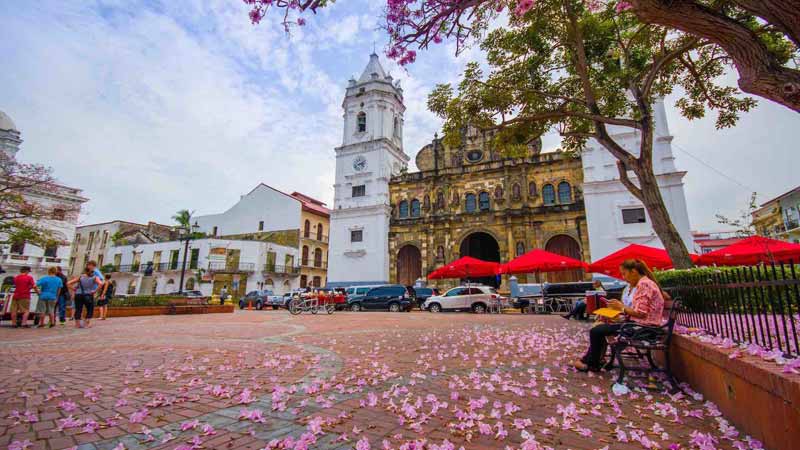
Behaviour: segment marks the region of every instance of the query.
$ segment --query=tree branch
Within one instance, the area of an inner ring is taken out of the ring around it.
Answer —
[[[643,194],[640,188],[634,184],[632,180],[628,177],[628,171],[624,163],[618,160],[617,162],[617,166],[619,173],[620,182],[639,200],[643,202]]]

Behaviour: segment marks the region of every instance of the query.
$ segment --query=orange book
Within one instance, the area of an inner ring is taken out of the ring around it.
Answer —
[[[614,319],[612,318],[615,318],[622,313],[622,311],[610,308],[600,308],[593,311],[593,315],[594,314],[598,316]]]

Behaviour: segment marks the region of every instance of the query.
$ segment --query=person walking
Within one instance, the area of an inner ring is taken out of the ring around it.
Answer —
[[[105,281],[103,284],[102,290],[98,298],[97,304],[99,311],[100,320],[106,320],[107,316],[107,310],[111,300],[114,294],[115,288],[111,280],[111,274],[105,274],[104,277]]]
[[[76,328],[91,327],[90,321],[93,316],[94,304],[94,296],[98,289],[103,283],[102,279],[96,275],[95,270],[87,264],[84,273],[78,277],[74,278],[68,282],[68,287],[74,287],[75,291],[75,324]],[[87,309],[85,323],[82,319],[83,308]]]
[[[57,299],[57,309],[60,326],[64,326],[66,322],[66,311],[71,295],[69,290],[67,287],[67,277],[63,274],[61,266],[56,266],[56,276],[62,281],[62,286]]]
[[[28,328],[27,320],[29,316],[30,311],[31,289],[39,293],[34,279],[30,274],[31,267],[23,266],[20,270],[20,274],[14,277],[14,281],[15,290],[12,299],[11,313],[12,327],[16,328],[19,326],[17,321],[19,314],[22,314],[21,325],[24,328]]]
[[[40,320],[40,327],[45,327],[45,318],[49,317],[50,321],[49,326],[51,328],[55,327],[56,308],[58,299],[62,290],[65,289],[63,282],[57,275],[57,270],[55,266],[48,269],[48,275],[38,280],[36,287],[40,290],[39,299],[37,310],[43,314]]]

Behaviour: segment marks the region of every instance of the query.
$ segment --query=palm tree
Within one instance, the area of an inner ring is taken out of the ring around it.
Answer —
[[[178,210],[175,215],[172,216],[172,219],[181,227],[188,230],[191,230],[191,219],[193,212],[186,209]]]

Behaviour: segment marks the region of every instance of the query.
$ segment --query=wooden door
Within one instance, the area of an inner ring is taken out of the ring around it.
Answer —
[[[565,235],[556,235],[547,242],[545,249],[547,251],[579,260],[582,260],[580,248],[578,244],[572,237]],[[545,274],[545,277],[548,282],[568,282],[581,281],[583,278],[583,270],[572,270],[574,271],[552,272]]]
[[[412,245],[406,245],[399,250],[397,260],[397,283],[406,286],[412,285],[413,286],[416,280],[421,277],[421,254],[418,248]]]

